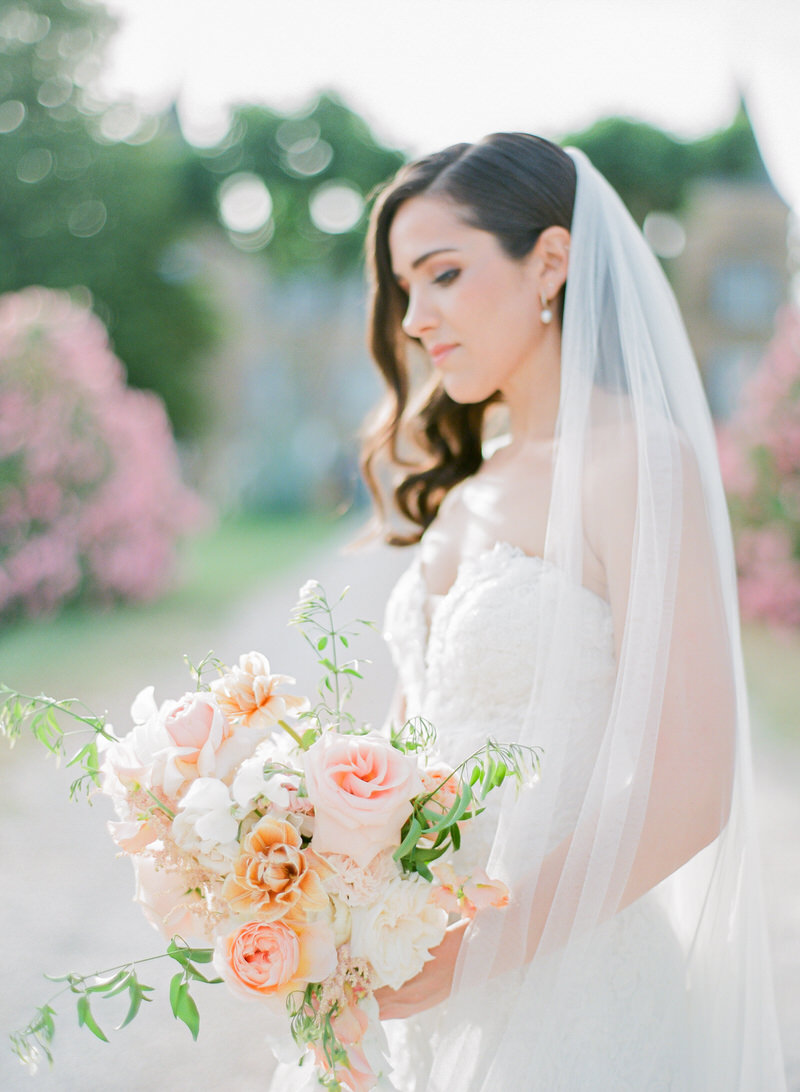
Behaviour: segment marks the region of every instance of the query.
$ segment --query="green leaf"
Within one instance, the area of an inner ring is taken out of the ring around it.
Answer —
[[[170,1003],[173,1014],[177,1017],[177,1010],[179,1002],[181,988],[185,983],[183,973],[179,972],[172,977],[170,984]]]
[[[408,832],[400,845],[393,855],[394,860],[399,860],[415,846],[419,838],[423,832],[423,828],[418,819],[414,816],[411,820]]]
[[[123,1021],[117,1026],[116,1030],[120,1030],[128,1025],[137,1015],[143,1001],[152,1000],[144,995],[148,992],[153,992],[153,988],[140,983],[136,980],[135,975],[132,975],[128,987],[129,991],[130,1003],[127,1013]]]
[[[426,848],[416,848],[413,855],[415,865],[419,862],[427,862],[435,860],[442,856],[448,847],[444,845],[437,849],[436,847]]]
[[[176,959],[184,965],[188,960],[197,963],[210,963],[213,958],[213,948],[196,948],[183,945],[180,940],[173,937],[167,950],[167,954]]]
[[[170,987],[170,1002],[174,1016],[186,1024],[196,1041],[199,1031],[199,1013],[196,1005],[189,992],[188,984],[179,972],[173,977]]]
[[[86,988],[86,994],[101,993],[108,996],[112,996],[119,992],[127,988],[127,982],[130,976],[130,972],[126,969],[120,971],[111,978],[105,981],[97,982]]]
[[[317,643],[317,651],[323,651],[328,643],[328,637],[326,636],[321,637]]]
[[[97,1023],[92,1014],[88,997],[84,995],[79,997],[77,1003],[77,1010],[79,1026],[84,1026],[98,1038],[105,1042],[109,1041]]]

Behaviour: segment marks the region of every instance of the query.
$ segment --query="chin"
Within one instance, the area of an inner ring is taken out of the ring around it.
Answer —
[[[480,385],[449,378],[445,376],[442,382],[443,389],[452,401],[463,405],[481,403],[496,393],[496,389],[489,390]]]

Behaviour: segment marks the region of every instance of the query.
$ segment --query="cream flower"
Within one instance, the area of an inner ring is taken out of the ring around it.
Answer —
[[[325,886],[330,893],[351,907],[365,906],[379,901],[391,882],[399,877],[401,873],[400,867],[393,858],[391,848],[375,856],[366,868],[361,867],[351,857],[335,854],[326,854],[325,859],[331,870],[325,881]]]
[[[295,684],[295,679],[290,676],[271,673],[269,662],[262,654],[253,651],[240,657],[239,664],[211,684],[211,688],[225,714],[232,720],[252,728],[264,730],[271,728],[288,715],[299,712],[308,707],[307,699],[294,695],[278,693],[277,687]]]
[[[438,945],[444,937],[448,919],[446,911],[435,905],[430,898],[430,885],[418,876],[395,879],[388,887],[383,900],[372,906],[351,909],[352,929],[350,944],[352,955],[365,957],[372,966],[379,984],[398,989],[404,982],[418,975],[427,960],[431,958],[430,949]]]

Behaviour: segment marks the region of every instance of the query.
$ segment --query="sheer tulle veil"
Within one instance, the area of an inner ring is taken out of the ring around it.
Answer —
[[[671,793],[664,790],[663,753],[681,756],[669,772],[676,802],[682,801],[681,773],[693,761],[694,743],[710,731],[729,735],[732,790],[719,810],[720,835],[644,895],[664,908],[685,962],[692,1092],[778,1090],[785,1087],[773,997],[755,839],[747,702],[741,652],[731,536],[710,418],[696,365],[670,286],[619,197],[580,151],[569,150],[578,172],[562,336],[562,371],[545,558],[570,578],[547,586],[551,601],[543,605],[535,678],[520,741],[535,747],[564,694],[575,653],[575,612],[559,608],[570,582],[582,584],[588,501],[601,478],[617,479],[622,511],[630,511],[630,553],[626,560],[627,609],[617,654],[616,685],[596,762],[570,838],[556,846],[550,825],[560,806],[572,741],[565,737],[544,756],[540,781],[519,793],[506,792],[488,871],[507,880],[515,895],[508,909],[479,915],[462,947],[454,995],[449,1002],[428,1088],[483,1090],[530,1087],[540,1051],[554,1029],[570,1018],[569,982],[597,933],[623,903],[644,831],[659,807],[668,840]],[[554,895],[532,961],[525,956],[531,918],[555,858],[559,860]],[[485,1012],[479,1024],[465,1017],[472,997],[493,974],[503,984],[504,1003]],[[546,990],[547,1005],[533,1005]]]

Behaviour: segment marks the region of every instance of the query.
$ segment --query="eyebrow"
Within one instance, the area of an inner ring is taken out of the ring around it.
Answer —
[[[412,270],[415,270],[431,257],[444,253],[451,253],[455,252],[459,249],[455,247],[442,247],[430,251],[416,258],[411,264]],[[395,280],[399,282],[402,278],[398,274],[394,273]]]

